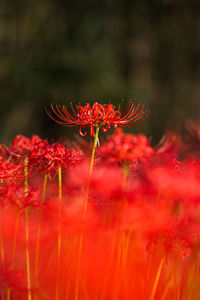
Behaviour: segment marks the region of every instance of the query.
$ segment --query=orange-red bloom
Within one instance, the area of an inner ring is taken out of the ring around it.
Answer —
[[[65,126],[75,126],[79,125],[80,129],[79,131],[82,136],[86,136],[86,131],[84,134],[82,131],[83,128],[88,127],[90,128],[91,136],[95,136],[94,127],[101,128],[105,133],[112,125],[116,128],[117,126],[126,127],[130,127],[135,126],[144,121],[145,117],[147,116],[147,112],[145,108],[145,103],[139,103],[133,102],[129,102],[127,110],[123,115],[120,111],[120,107],[116,110],[112,104],[101,104],[97,102],[92,105],[92,107],[90,103],[87,103],[83,106],[77,104],[75,110],[71,103],[71,106],[73,114],[70,114],[66,106],[64,105],[56,105],[55,107],[51,104],[51,108],[53,112],[53,116],[48,110],[47,112],[50,117],[59,124]]]
[[[143,161],[143,162],[153,156],[154,152],[153,148],[151,147],[149,142],[146,136],[141,134],[137,135],[129,134],[125,134],[121,129],[117,129],[115,133],[108,137],[107,141],[104,142],[99,149],[98,152],[102,158],[109,163],[112,162],[120,162],[124,164],[127,164],[135,166],[139,161]]]

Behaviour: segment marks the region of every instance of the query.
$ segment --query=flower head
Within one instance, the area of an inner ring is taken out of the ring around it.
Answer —
[[[42,173],[46,172],[48,175],[52,175],[58,172],[59,167],[63,166],[66,170],[69,166],[76,164],[82,160],[82,154],[81,150],[77,150],[73,148],[67,148],[63,145],[59,143],[56,143],[51,145],[46,141],[42,141],[39,143],[34,145],[33,149],[28,158],[29,158],[29,162],[30,166],[35,166],[36,170]]]
[[[1,156],[0,158],[0,182],[5,182],[9,184],[10,183],[17,180],[22,180],[24,177],[23,171],[23,167],[22,164],[18,164],[18,165],[12,163],[9,158],[6,160],[4,160]]]
[[[29,138],[22,135],[17,135],[14,139],[11,145],[7,150],[9,154],[14,156],[23,158],[28,155],[33,150],[34,146],[42,142],[42,140],[39,136],[35,135],[32,136],[32,138]]]
[[[127,164],[131,164],[135,165],[138,161],[145,161],[145,159],[148,159],[153,155],[154,151],[149,142],[146,136],[142,135],[125,134],[121,129],[117,129],[115,133],[108,137],[107,141],[104,142],[98,152],[101,156],[103,158],[107,159],[108,162],[119,162]]]
[[[105,132],[110,129],[112,124],[116,129],[117,126],[126,127],[130,127],[135,126],[144,121],[144,120],[147,115],[145,108],[145,103],[138,103],[134,102],[129,102],[127,110],[123,115],[120,111],[120,107],[116,110],[112,104],[101,104],[97,102],[92,105],[89,103],[87,103],[83,106],[77,104],[75,110],[71,103],[72,113],[71,115],[65,105],[56,105],[55,107],[51,104],[53,115],[47,110],[47,114],[55,121],[59,124],[65,126],[75,126],[79,125],[80,127],[79,133],[83,136],[85,136],[87,132],[82,132],[82,128],[88,127],[90,128],[91,136],[95,137],[94,127],[100,128]]]

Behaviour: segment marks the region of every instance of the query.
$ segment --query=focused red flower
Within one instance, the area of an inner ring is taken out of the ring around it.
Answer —
[[[90,128],[91,136],[95,137],[94,127],[100,128],[105,132],[110,129],[112,124],[116,129],[117,126],[126,127],[130,127],[135,126],[143,122],[148,113],[145,107],[145,103],[138,103],[134,102],[129,102],[127,110],[123,115],[120,111],[120,107],[116,110],[112,104],[101,104],[97,102],[92,105],[92,107],[90,103],[86,103],[84,106],[76,105],[76,110],[71,103],[71,106],[73,114],[70,114],[66,106],[64,105],[56,105],[55,107],[51,104],[51,108],[55,117],[48,111],[47,112],[50,118],[51,118],[59,124],[65,126],[80,126],[79,132],[82,136],[86,136],[86,132],[82,132],[82,128],[88,127]]]

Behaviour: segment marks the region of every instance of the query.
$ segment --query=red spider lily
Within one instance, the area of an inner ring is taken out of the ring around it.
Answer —
[[[101,145],[100,149],[98,150],[97,150],[100,155],[105,158],[109,161],[125,163],[131,164],[132,163],[136,163],[137,161],[141,161],[145,159],[149,158],[153,155],[154,151],[149,142],[147,138],[143,135],[139,135],[125,134],[122,130],[118,129],[112,136],[108,137],[107,141]]]
[[[76,150],[72,148],[67,148],[61,144],[57,143],[53,144],[54,145],[49,145],[47,141],[42,141],[34,145],[33,149],[29,156],[29,162],[30,166],[35,167],[38,172],[45,173],[45,171],[48,175],[52,175],[56,173],[61,166],[65,168],[67,168],[72,165],[78,163],[82,158],[82,153],[80,150]]]
[[[59,300],[64,295],[65,299],[132,299],[194,299],[198,298],[200,268],[199,264],[200,242],[200,174],[199,143],[194,143],[193,157],[184,156],[185,145],[173,132],[167,135],[154,151],[145,136],[124,134],[120,129],[104,143],[98,153],[104,160],[100,159],[94,166],[93,172],[89,175],[89,166],[80,152],[58,143],[51,145],[39,138],[34,141],[19,138],[13,150],[22,166],[22,176],[24,167],[23,163],[25,156],[29,161],[27,168],[51,175],[56,173],[59,167],[68,169],[67,176],[63,176],[62,185],[63,194],[61,203],[57,195],[57,181],[49,181],[46,200],[43,204],[41,198],[43,182],[38,174],[28,182],[29,186],[25,197],[23,185],[16,184],[6,179],[7,169],[14,177],[15,155],[7,159],[3,152],[0,161],[0,173],[4,174],[4,179],[0,185],[0,299],[30,299],[26,275],[26,249],[28,249],[30,261],[31,298],[44,299],[55,299],[55,290],[59,288]],[[118,161],[130,164],[139,161],[136,168],[125,177],[122,167]],[[58,232],[60,236],[61,251],[57,260]],[[87,190],[88,206],[87,214],[83,214]],[[17,218],[25,211],[28,215],[28,221],[24,218]],[[38,269],[34,270],[39,246]],[[73,164],[79,161],[83,161],[74,168],[69,168]],[[29,239],[25,238],[27,227],[29,232]],[[77,277],[80,281],[77,293]],[[8,287],[10,291],[10,298],[8,292]]]
[[[17,135],[14,139],[10,147],[2,147],[2,151],[1,151],[4,157],[8,156],[8,159],[3,161],[3,159],[0,155],[0,179],[9,181],[9,182],[14,180],[24,179],[25,158],[29,158],[28,157],[33,150],[35,146],[36,145],[42,142],[42,140],[39,136],[35,135],[30,139],[22,135]],[[30,164],[28,164],[29,167],[28,172],[28,176],[30,176],[32,169],[30,168]]]
[[[27,207],[31,207],[37,209],[38,209],[43,206],[43,202],[42,204],[40,197],[40,194],[38,190],[34,188],[29,188],[25,197],[24,192],[24,187],[18,184],[12,184],[0,189],[0,203],[3,207],[6,206],[6,207],[12,205],[16,206],[19,210],[21,216],[22,215]]]
[[[12,161],[7,160],[3,160],[1,156],[0,159],[0,181],[4,181],[8,183],[15,181],[18,181],[23,179],[24,177],[23,170],[23,166],[20,164],[16,165],[11,162]]]
[[[138,103],[137,105],[135,101],[129,103],[127,110],[123,116],[120,111],[120,107],[116,110],[112,104],[101,104],[97,102],[92,105],[92,107],[90,103],[86,103],[84,106],[76,105],[76,111],[71,103],[73,114],[70,114],[66,106],[64,105],[56,105],[55,107],[51,104],[51,108],[55,117],[47,110],[47,114],[55,121],[59,124],[65,126],[80,126],[79,132],[83,137],[87,134],[82,132],[82,129],[89,126],[90,130],[91,136],[95,137],[94,127],[100,128],[105,132],[110,129],[112,124],[116,129],[117,126],[126,127],[130,127],[135,126],[144,121],[145,117],[147,113],[145,109],[145,103]]]
[[[34,171],[38,171],[42,173],[46,173],[49,175],[55,174],[60,166],[67,168],[72,165],[78,162],[82,159],[82,153],[80,150],[76,150],[72,148],[67,148],[61,144],[57,143],[50,145],[47,140],[43,140],[36,135],[35,135],[30,139],[22,135],[18,135],[13,141],[12,145],[7,149],[6,149],[11,158],[12,159],[18,161],[24,161],[27,156],[28,160],[28,176],[33,175]]]
[[[42,140],[39,136],[35,135],[30,139],[22,135],[17,135],[14,139],[11,145],[7,150],[9,153],[17,157],[22,156],[27,156],[33,149],[34,145],[35,145],[41,142]]]
[[[35,209],[40,209],[42,206],[43,208],[43,203],[42,203],[40,198],[38,197],[39,195],[38,191],[36,189],[30,188],[28,189],[26,197],[24,194],[24,188],[19,187],[18,189],[18,186],[15,192],[15,197],[13,200],[14,204],[19,208],[20,215],[24,215],[22,214],[24,213],[26,208],[31,207]]]

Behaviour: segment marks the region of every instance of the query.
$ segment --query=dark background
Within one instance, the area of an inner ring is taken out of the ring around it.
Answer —
[[[61,136],[72,136],[78,129],[65,128],[57,125],[46,115],[44,107],[52,103],[64,104],[91,101],[119,103],[123,97],[127,102],[131,97],[147,101],[151,108],[151,115],[149,120],[137,128],[131,129],[132,133],[141,131],[152,137],[154,144],[158,141],[166,128],[173,128],[182,129],[186,119],[198,119],[200,106],[200,0],[153,0],[149,1],[135,0],[105,0],[99,1],[85,0],[81,1],[47,0],[34,1],[30,0],[0,0],[0,143],[9,143],[16,134],[32,135],[37,134],[44,138],[57,138]]]

